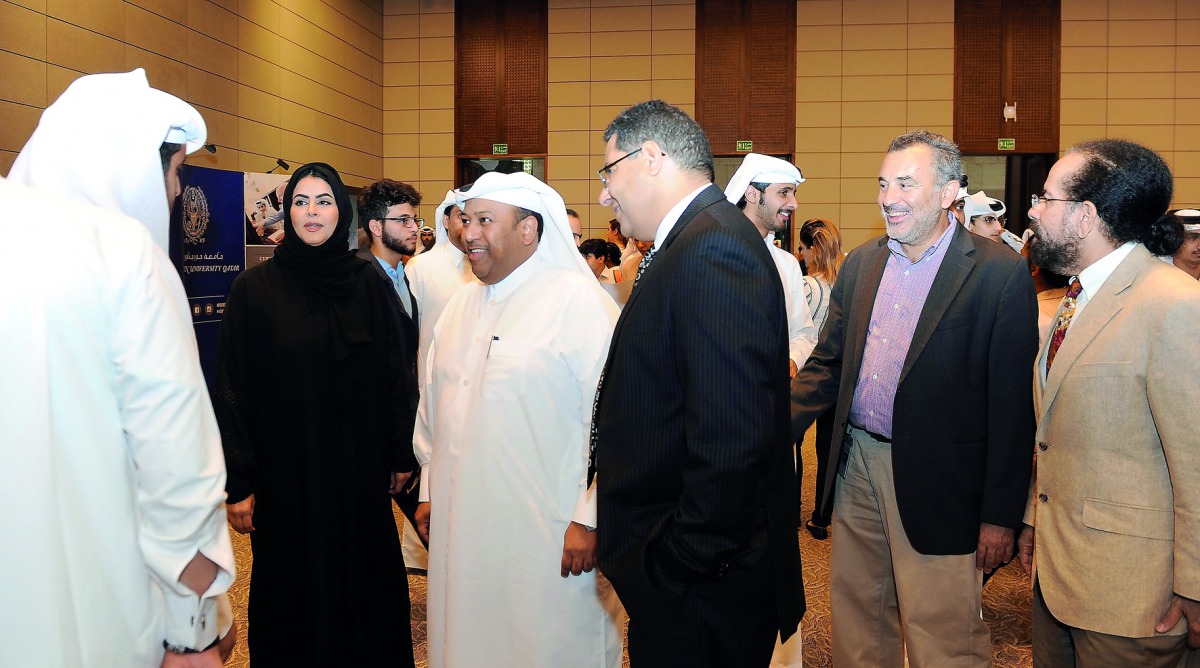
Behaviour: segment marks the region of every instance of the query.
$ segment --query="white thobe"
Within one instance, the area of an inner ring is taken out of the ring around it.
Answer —
[[[816,345],[818,333],[805,297],[804,277],[798,261],[793,255],[783,250],[767,240],[766,244],[780,276],[784,291],[789,333],[789,356],[799,369],[803,366]]]
[[[0,666],[159,666],[165,640],[189,647],[204,646],[215,637],[217,621],[212,597],[226,590],[233,578],[234,558],[225,521],[225,470],[219,434],[201,371],[187,301],[175,270],[140,222],[98,209],[0,181],[0,337],[5,356],[0,383],[0,583],[5,603],[0,609]],[[199,550],[222,569],[203,600],[177,581],[181,572]],[[47,228],[41,221],[54,211],[54,247],[51,256],[29,251],[45,245]]]
[[[465,254],[444,238],[444,232],[440,232],[438,243],[429,252],[413,257],[403,268],[409,283],[409,287],[418,304],[419,333],[417,367],[423,373],[426,358],[432,339],[434,327],[451,298],[463,285],[477,282]],[[424,570],[428,568],[428,553],[410,523],[405,522],[402,534],[402,549],[406,567]]]
[[[614,668],[621,663],[621,631],[603,609],[595,572],[560,578],[564,536],[570,521],[595,527],[595,499],[586,482],[591,413],[598,381],[618,312],[592,277],[552,265],[535,255],[494,286],[470,285],[457,292],[438,322],[426,367],[413,447],[422,466],[421,498],[431,501],[430,558],[428,585],[428,647],[431,667]]]

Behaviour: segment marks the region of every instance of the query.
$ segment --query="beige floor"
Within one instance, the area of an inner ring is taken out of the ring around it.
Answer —
[[[1014,561],[992,578],[984,592],[984,617],[992,631],[993,658],[996,668],[1023,668],[1031,666],[1030,596],[1028,579]],[[805,667],[818,668],[830,666],[829,611],[829,541],[815,541],[803,528],[799,533],[808,606],[802,625]],[[232,533],[239,571],[238,577],[230,592],[236,617],[244,637],[246,604],[251,566],[250,541],[239,534]],[[425,647],[425,605],[426,583],[422,575],[410,575],[409,580],[413,611],[412,628],[418,668],[427,666]],[[805,479],[802,517],[807,518],[811,512],[815,472],[815,457],[813,451],[813,431],[809,431],[804,442]],[[239,642],[227,665],[240,668],[251,665],[245,643]],[[398,522],[402,521],[401,514],[397,513]]]

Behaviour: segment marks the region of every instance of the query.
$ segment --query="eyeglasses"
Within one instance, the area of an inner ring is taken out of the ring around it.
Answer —
[[[425,220],[422,218],[415,218],[411,216],[402,216],[400,217],[384,217],[379,220],[386,221],[395,221],[400,223],[404,228],[411,228],[424,225]]]
[[[1031,208],[1035,208],[1039,206],[1039,204],[1047,204],[1054,201],[1071,202],[1082,202],[1083,200],[1059,198],[1055,198],[1049,197],[1044,194],[1040,196],[1035,194],[1031,196]]]
[[[614,167],[619,163],[629,157],[641,151],[641,146],[597,170],[597,174],[605,187],[607,187],[608,178],[611,176]]]

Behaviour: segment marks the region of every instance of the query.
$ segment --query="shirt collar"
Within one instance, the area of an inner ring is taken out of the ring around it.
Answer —
[[[397,268],[392,266],[377,256],[373,255],[390,279],[395,283],[398,279],[398,272]]]
[[[698,195],[706,188],[714,184],[706,183],[701,186],[678,202],[666,215],[658,228],[654,241],[654,247],[656,250],[662,247],[665,240],[682,215],[685,210]]]
[[[489,301],[502,301],[512,294],[528,280],[544,263],[544,259],[535,253],[534,255],[517,267],[507,276],[496,284],[487,286],[487,297]]]
[[[946,244],[948,240],[954,233],[956,226],[951,224],[946,229],[936,243],[932,245],[923,252],[922,256],[915,261],[911,261],[908,257],[899,241],[889,237],[887,243],[890,253],[910,265],[914,265],[924,261],[938,252],[942,246]]]
[[[1129,241],[1124,244],[1082,270],[1077,277],[1081,285],[1086,299],[1090,300],[1096,293],[1121,262],[1125,259],[1137,244],[1137,241]]]

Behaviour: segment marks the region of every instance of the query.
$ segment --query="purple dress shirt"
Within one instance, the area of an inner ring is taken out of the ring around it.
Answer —
[[[940,268],[954,231],[952,224],[932,247],[927,249],[916,262],[910,261],[899,242],[891,238],[887,243],[890,252],[877,293],[870,321],[861,366],[849,415],[850,423],[890,439],[892,435],[894,401],[901,373],[917,323],[933,282]]]

